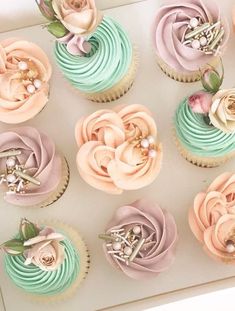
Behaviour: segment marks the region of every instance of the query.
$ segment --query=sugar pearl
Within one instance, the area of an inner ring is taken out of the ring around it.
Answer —
[[[142,139],[140,145],[141,143],[141,147],[144,148],[148,148],[149,146],[149,141],[146,139]]]
[[[140,226],[134,226],[133,229],[133,233],[137,235],[138,234],[142,231],[141,230]]]
[[[34,93],[36,89],[34,85],[30,84],[27,86],[27,91],[31,94],[33,94]]]
[[[233,253],[235,250],[235,245],[231,242],[230,242],[226,245],[226,249],[228,253]]]
[[[193,40],[191,44],[191,45],[193,49],[199,49],[200,47],[200,41],[198,40]]]
[[[206,46],[207,44],[207,38],[203,36],[204,37],[202,37],[199,39],[201,46]]]
[[[16,180],[16,176],[13,174],[8,174],[6,177],[8,183],[14,183]]]
[[[131,247],[127,246],[126,246],[123,251],[124,251],[124,254],[128,256],[130,256],[132,254],[132,250]]]
[[[6,162],[6,166],[10,168],[15,166],[16,161],[15,160],[14,158],[8,158]]]
[[[189,20],[191,21],[189,23],[191,27],[196,28],[198,26],[199,22],[197,18],[193,18]]]
[[[151,158],[155,158],[157,155],[157,151],[155,149],[151,149],[150,151],[149,149],[148,156]]]
[[[34,85],[36,89],[39,89],[40,88],[42,84],[41,80],[37,79],[36,78],[33,82]]]
[[[18,64],[18,68],[23,71],[28,69],[28,64],[26,62],[22,61],[21,60]]]
[[[154,144],[155,140],[153,136],[148,136],[147,139],[149,143],[150,144]]]
[[[117,251],[121,249],[121,243],[119,242],[115,242],[112,244],[112,248]]]

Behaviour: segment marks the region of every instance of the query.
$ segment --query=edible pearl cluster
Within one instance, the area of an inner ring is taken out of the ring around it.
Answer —
[[[26,87],[28,93],[31,94],[36,93],[34,92],[42,86],[42,82],[40,79],[36,78],[38,74],[36,71],[31,68],[30,67],[30,63],[21,60],[21,61],[18,62],[18,68],[21,72],[21,76],[23,80],[29,81],[29,83]]]
[[[115,258],[120,261],[125,263],[127,265],[134,260],[139,253],[143,246],[146,240],[141,237],[141,228],[139,225],[135,225],[134,227],[129,230],[125,231],[125,229],[124,228],[113,230],[110,231],[112,232],[108,235],[100,235],[99,237],[103,239],[107,240],[106,246],[109,254],[110,254]]]
[[[213,54],[218,55],[219,53],[221,41],[223,40],[224,34],[225,32],[222,26],[220,21],[213,23],[204,23],[198,18],[195,17],[190,19],[188,27],[188,32],[187,30],[183,39],[183,44],[192,48],[203,51],[206,54]]]
[[[8,189],[7,193],[10,194],[14,193],[24,194],[27,188],[27,185],[31,182],[37,185],[40,185],[40,182],[34,178],[26,174],[26,170],[24,166],[25,165],[21,165],[17,157],[17,156],[21,154],[21,150],[11,150],[4,152],[0,153],[0,159],[5,157],[6,159],[6,172],[0,175],[0,185],[4,183],[6,184]]]
[[[143,155],[147,156],[151,158],[155,158],[157,155],[156,145],[156,141],[154,137],[152,136],[148,136],[144,138],[142,136],[135,138],[136,146],[136,147],[141,149]]]
[[[234,253],[235,251],[235,244],[233,240],[227,240],[226,243],[226,249],[228,253]]]

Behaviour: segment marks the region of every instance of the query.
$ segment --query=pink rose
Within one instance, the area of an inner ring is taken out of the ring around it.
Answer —
[[[52,69],[47,56],[39,46],[27,41],[19,39],[12,38],[0,42],[0,121],[7,123],[19,123],[24,122],[32,118],[42,110],[48,101],[49,85]]]
[[[209,113],[211,105],[212,105],[212,99],[213,95],[207,92],[203,91],[199,91],[195,93],[188,98],[188,103],[191,108],[193,112],[202,114],[206,114]]]
[[[25,265],[33,264],[37,266],[42,270],[48,271],[52,271],[58,269],[58,268],[64,260],[65,256],[64,250],[64,246],[59,242],[65,239],[62,234],[57,233],[51,228],[47,227],[40,231],[39,235],[24,242],[24,246],[28,246],[32,247],[24,252],[25,259]]]
[[[86,35],[93,32],[100,22],[102,18],[101,13],[97,9],[94,0],[52,0],[52,6],[55,12],[57,17],[65,27],[67,29],[72,33],[78,35]]]

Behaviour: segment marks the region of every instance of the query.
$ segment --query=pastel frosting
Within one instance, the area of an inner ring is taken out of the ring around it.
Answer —
[[[136,279],[143,279],[149,277],[155,276],[164,271],[167,270],[174,260],[174,255],[177,239],[177,228],[173,216],[168,212],[161,209],[157,204],[145,199],[141,199],[129,205],[123,206],[117,209],[111,220],[108,224],[106,230],[106,234],[110,234],[111,230],[124,229],[127,231],[132,227],[136,225],[141,226],[141,236],[145,239],[145,243],[141,248],[139,253],[133,261],[128,264],[117,259],[110,253],[109,253],[105,242],[103,248],[106,258],[113,267],[118,268],[127,276]]]
[[[51,65],[46,54],[40,47],[33,43],[22,39],[10,38],[0,42],[0,121],[14,124],[23,122],[32,118],[42,110],[48,101],[49,86],[49,82],[52,70]],[[23,72],[22,73],[18,67],[19,63],[22,62],[30,63],[37,77],[41,82],[40,88],[36,89],[34,93],[30,93],[27,88],[27,87],[31,82],[26,78],[22,76]]]
[[[41,182],[40,186],[34,185],[30,183],[27,190],[24,194],[17,193],[13,194],[5,193],[4,199],[9,203],[21,206],[30,206],[39,204],[46,200],[57,188],[62,177],[62,165],[61,156],[57,153],[54,142],[45,134],[32,127],[22,127],[7,131],[0,134],[0,152],[4,152],[13,149],[21,150],[21,154],[17,156],[17,158],[22,166],[23,164],[27,174],[35,178]],[[0,158],[0,173],[5,172],[6,168],[6,158]]]
[[[19,256],[13,256],[5,255],[5,268],[7,273],[16,286],[30,293],[38,295],[44,295],[46,296],[58,294],[69,288],[72,283],[74,282],[78,275],[80,270],[80,263],[79,254],[70,241],[66,238],[65,240],[60,243],[64,245],[65,253],[65,258],[62,264],[56,270],[52,271],[46,271],[42,270],[38,267],[32,264],[28,265],[28,266],[24,264],[25,258],[23,255]]]
[[[209,63],[213,55],[207,55],[202,51],[193,48],[189,46],[184,45],[182,40],[189,25],[190,19],[195,18],[200,18],[204,22],[214,23],[218,21],[221,21],[225,31],[225,35],[221,44],[221,52],[223,52],[229,37],[229,26],[224,16],[222,16],[216,2],[211,0],[169,0],[157,11],[154,22],[153,31],[153,37],[154,45],[157,55],[168,65],[178,71],[188,73],[195,71]]]
[[[139,189],[153,182],[160,170],[162,159],[162,145],[157,142],[157,128],[154,120],[150,112],[145,106],[139,105],[132,105],[118,107],[114,109],[102,109],[86,117],[81,118],[76,125],[75,136],[79,149],[77,156],[77,167],[82,178],[89,184],[97,189],[113,194],[120,194],[125,190],[130,190]],[[137,146],[139,144],[138,140],[139,136],[144,137],[152,136],[155,140],[156,156],[152,158],[142,154],[141,148]]]
[[[73,55],[68,52],[65,44],[56,41],[55,50],[55,54],[56,60],[64,75],[71,83],[74,86],[84,93],[92,93],[101,92],[109,89],[119,82],[126,74],[131,64],[133,51],[131,43],[126,33],[120,25],[115,21],[108,17],[104,17],[101,23],[93,34],[88,37],[88,41],[91,45],[91,51],[83,56],[77,56]]]
[[[228,263],[235,264],[234,254],[227,251],[227,241],[234,241],[235,235],[235,174],[232,172],[226,172],[217,177],[208,188],[206,191],[198,193],[195,198],[192,206],[189,211],[189,224],[192,231],[195,236],[202,244],[207,253],[215,259]]]
[[[185,98],[180,104],[177,109],[174,119],[174,123],[177,136],[180,142],[187,150],[196,155],[204,157],[214,157],[223,156],[235,150],[235,133],[226,133],[215,127],[209,124],[209,120],[206,120],[204,114],[194,113],[188,103],[188,98]]]

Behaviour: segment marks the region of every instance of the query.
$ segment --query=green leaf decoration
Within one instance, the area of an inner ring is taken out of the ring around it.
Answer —
[[[25,219],[22,219],[19,230],[19,232],[21,240],[26,241],[39,235],[39,230],[36,225],[24,218]]]
[[[50,23],[47,27],[48,31],[57,38],[60,38],[64,36],[68,33],[68,31],[62,23],[58,21],[54,21]]]
[[[22,240],[18,239],[14,239],[10,240],[1,245],[0,248],[1,248],[8,254],[13,256],[17,256],[22,255],[26,248],[23,244],[24,242]]]

